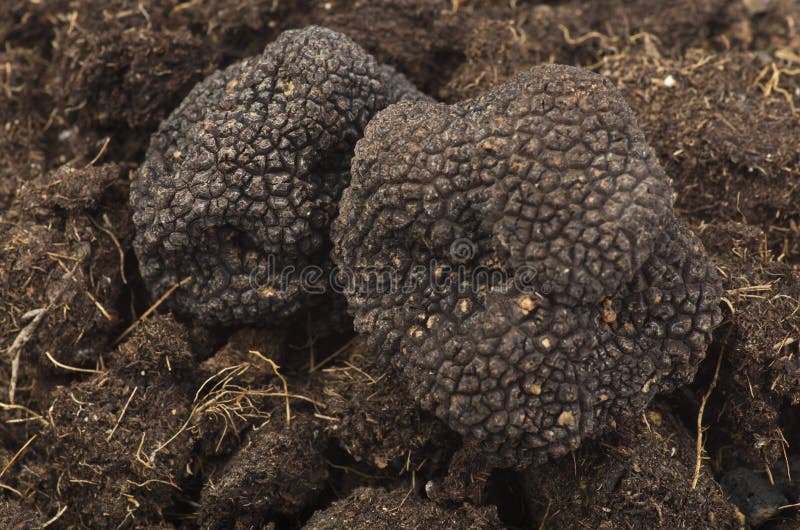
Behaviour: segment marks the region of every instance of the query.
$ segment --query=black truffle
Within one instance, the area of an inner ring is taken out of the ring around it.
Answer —
[[[173,294],[169,302],[175,311],[210,324],[232,325],[288,317],[313,299],[326,286],[321,282],[309,287],[300,273],[307,266],[329,267],[329,225],[336,214],[339,195],[349,181],[349,166],[355,142],[361,137],[366,124],[377,111],[398,100],[425,98],[401,75],[377,62],[349,38],[324,28],[311,26],[303,30],[287,31],[267,47],[262,55],[244,60],[214,74],[198,84],[153,136],[145,158],[130,189],[137,233],[134,244],[142,276],[155,297],[190,275],[193,280]]]
[[[674,217],[670,183],[620,93],[603,77],[571,67],[550,64],[532,70],[478,98],[449,106],[428,102],[403,102],[386,108],[370,122],[352,160],[352,185],[344,192],[333,231],[334,259],[348,281],[346,294],[358,330],[368,334],[371,347],[389,356],[417,401],[463,435],[468,443],[497,457],[503,465],[520,465],[557,456],[577,447],[583,439],[613,426],[615,417],[641,411],[658,391],[666,391],[691,380],[720,319],[721,284],[699,241]]]

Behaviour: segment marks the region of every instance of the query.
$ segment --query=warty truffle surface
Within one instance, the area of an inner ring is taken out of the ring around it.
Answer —
[[[210,324],[234,325],[279,320],[293,315],[301,308],[322,298],[317,294],[327,286],[322,282],[313,289],[304,288],[300,272],[310,265],[329,270],[329,226],[337,211],[339,195],[349,181],[349,165],[355,143],[362,135],[366,124],[378,110],[403,99],[426,99],[402,75],[379,63],[349,38],[319,26],[284,32],[259,55],[240,61],[198,83],[153,136],[145,158],[130,188],[137,233],[134,246],[143,279],[155,298],[185,278],[192,278],[167,301],[174,311]]]
[[[670,183],[619,91],[599,75],[566,66],[539,66],[475,99],[451,105],[428,102],[402,102],[386,108],[370,122],[353,158],[351,185],[344,193],[333,229],[334,261],[351,275],[347,296],[357,330],[368,334],[370,347],[390,357],[416,400],[475,445],[506,465],[519,465],[563,455],[586,439],[612,427],[616,417],[641,411],[656,394],[692,380],[720,317],[721,280],[698,241],[674,216]],[[393,286],[377,272],[391,271]]]

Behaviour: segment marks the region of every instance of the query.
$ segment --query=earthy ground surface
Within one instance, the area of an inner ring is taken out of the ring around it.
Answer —
[[[744,528],[792,529],[800,527],[800,127],[800,5],[794,0],[554,0],[550,2],[453,0],[206,0],[5,0],[0,19],[0,397],[0,527],[399,528]],[[539,62],[558,62],[583,66],[608,76],[625,94],[675,185],[678,212],[703,241],[725,278],[724,321],[694,384],[658,399],[645,414],[622,421],[615,432],[554,463],[521,471],[493,470],[460,449],[460,440],[438,421],[415,408],[402,389],[346,328],[322,338],[310,316],[282,329],[209,330],[157,310],[128,333],[150,305],[133,257],[128,185],[155,128],[197,81],[218,68],[259,51],[283,29],[318,23],[348,34],[384,62],[392,64],[433,97],[450,103],[476,94]],[[703,429],[702,452],[697,447],[698,425]]]

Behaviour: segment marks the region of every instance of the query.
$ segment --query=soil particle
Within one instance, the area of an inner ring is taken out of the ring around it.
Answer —
[[[4,160],[0,168],[0,213],[8,207],[15,193],[16,187],[27,180],[41,174],[45,167],[46,156],[42,132],[48,117],[41,107],[43,101],[46,97],[41,87],[42,80],[46,66],[45,61],[32,49],[9,47],[0,52],[0,136],[3,140],[0,144],[0,159]]]
[[[464,59],[464,27],[471,25],[471,20],[459,13],[453,13],[444,2],[434,2],[427,0],[351,0],[339,3],[334,11],[318,10],[311,16],[318,17],[320,22],[349,36],[380,61],[394,66],[407,75],[412,82],[425,92],[435,94],[452,69]]]
[[[282,332],[251,329],[242,329],[231,335],[226,343],[211,357],[201,363],[196,373],[196,408],[189,427],[198,443],[196,447],[196,467],[218,468],[245,440],[251,428],[258,429],[265,428],[269,422],[274,421],[279,423],[285,421],[286,389],[283,385],[283,365],[287,355],[286,336]],[[291,414],[302,410],[295,408],[302,403],[290,403]],[[293,390],[296,382],[292,379],[290,382]]]
[[[177,104],[175,95],[189,89],[199,78],[208,73],[208,65],[216,61],[215,52],[205,47],[201,38],[185,28],[172,29],[164,24],[168,14],[154,2],[140,3],[137,9],[128,9],[128,2],[120,1],[90,0],[72,3],[68,13],[55,28],[53,63],[58,67],[48,79],[47,88],[58,108],[63,109],[66,116],[87,128],[93,126],[105,127],[123,124],[133,127],[157,124],[161,117]]]
[[[704,45],[712,34],[723,9],[729,0],[681,0],[666,2],[659,0],[648,0],[633,2],[622,0],[603,0],[591,3],[588,16],[596,21],[593,29],[607,32],[613,35],[648,38],[648,34],[666,55],[679,55],[687,49]]]
[[[161,524],[170,506],[170,499],[181,490],[180,483],[190,463],[192,439],[181,427],[189,413],[191,400],[185,381],[192,364],[184,329],[169,316],[152,319],[142,324],[129,341],[118,348],[108,360],[108,368],[86,379],[55,390],[42,428],[36,441],[37,452],[46,458],[47,465],[39,468],[39,506],[51,506],[53,510],[68,507],[59,520],[65,526],[97,527],[125,525]]]
[[[328,469],[320,450],[326,443],[324,434],[317,420],[305,412],[294,417],[288,427],[280,415],[261,428],[249,432],[236,453],[220,468],[209,473],[201,495],[200,525],[204,528],[257,528],[269,521],[270,516],[295,514],[309,506],[322,492]]]
[[[707,416],[712,422],[708,431],[710,452],[719,451],[717,465],[724,469],[745,465],[753,467],[776,466],[775,474],[785,474],[785,453],[792,429],[784,420],[789,416],[787,404],[796,406],[800,401],[800,368],[798,364],[795,331],[800,325],[800,317],[795,310],[800,298],[800,277],[794,268],[776,259],[766,246],[767,237],[763,231],[751,225],[731,222],[706,225],[698,232],[722,273],[728,308],[727,321],[716,332],[723,353],[722,376]],[[731,443],[738,448],[735,452],[722,449]]]
[[[715,40],[724,48],[731,46],[742,49],[770,51],[788,58],[800,48],[800,4],[793,0],[742,0],[729,2],[725,9],[727,24],[726,30],[720,33]]]
[[[720,483],[726,493],[745,515],[749,523],[753,526],[758,526],[777,515],[780,507],[788,504],[787,500],[776,486],[770,483],[768,479],[757,474],[747,468],[736,468],[722,476]]]
[[[388,366],[379,362],[367,351],[363,340],[359,338],[350,346],[347,364],[343,367],[318,371],[311,384],[318,393],[318,400],[326,404],[325,415],[333,419],[325,424],[325,431],[357,462],[363,462],[381,471],[407,472],[424,464],[431,466],[446,461],[450,451],[458,443],[457,438],[440,421],[416,407],[402,384],[390,375]]]
[[[0,304],[4,308],[0,313],[0,345],[10,349],[16,340],[15,354],[21,354],[23,363],[55,368],[48,354],[66,365],[87,366],[96,363],[110,339],[110,332],[119,326],[118,299],[125,283],[124,254],[132,235],[129,225],[127,207],[116,202],[127,194],[118,166],[112,165],[84,168],[62,167],[30,181],[21,186],[12,208],[0,221],[6,228],[0,235]]]
[[[0,501],[0,527],[5,528],[19,530],[27,530],[37,528],[41,528],[44,520],[33,512],[22,507],[18,501],[4,499]]]
[[[270,0],[237,0],[218,2],[190,2],[170,0],[171,5],[167,12],[167,24],[171,26],[180,26],[190,29],[194,34],[203,36],[205,45],[212,49],[224,53],[226,57],[244,57],[260,53],[266,44],[274,39],[285,28],[301,28],[311,23],[309,12],[318,1],[299,0],[290,2]]]
[[[17,191],[16,205],[28,215],[41,220],[49,220],[54,212],[62,217],[96,211],[104,199],[111,203],[113,199],[106,194],[116,193],[124,196],[124,188],[117,183],[123,173],[119,165],[111,163],[96,167],[77,168],[67,165],[61,166],[41,177],[34,178],[20,185]]]
[[[478,451],[467,448],[462,448],[454,453],[448,465],[447,473],[443,478],[432,480],[426,483],[425,490],[428,497],[439,504],[470,502],[479,505],[485,503],[490,486],[489,481],[491,477],[492,467],[487,458]]]
[[[744,528],[743,522],[735,507],[727,500],[707,468],[702,468],[696,488],[691,489],[696,457],[694,441],[680,422],[668,409],[656,406],[638,417],[621,422],[616,434],[592,446],[581,447],[572,457],[551,465],[530,468],[523,476],[530,512],[535,520],[534,527],[540,524],[550,528]]]
[[[469,23],[463,23],[459,33],[468,35],[461,40],[465,61],[459,65],[439,96],[449,101],[471,97],[508,79],[532,65],[542,62],[551,62],[580,65],[596,68],[599,60],[606,56],[624,56],[629,46],[641,46],[660,55],[680,57],[684,50],[702,45],[713,30],[713,22],[726,2],[722,0],[663,2],[656,0],[625,2],[618,0],[604,0],[597,2],[571,2],[520,4],[513,10],[490,4],[486,10],[464,9],[463,15]]]
[[[643,51],[605,59],[599,72],[615,80],[637,112],[641,125],[679,190],[676,206],[683,215],[703,220],[709,219],[743,221],[762,227],[769,235],[773,248],[798,244],[796,234],[770,230],[775,225],[785,225],[797,216],[798,191],[797,178],[800,171],[800,156],[792,131],[797,127],[798,119],[793,95],[800,86],[800,78],[781,74],[781,66],[771,57],[753,53],[729,52],[717,55],[690,53],[680,60],[661,59]]]
[[[251,352],[259,352],[281,366],[290,353],[287,342],[288,339],[284,330],[268,329],[244,328],[233,333],[224,345],[218,349],[214,355],[201,363],[200,367],[204,374],[209,377],[231,367],[245,363],[251,364],[251,368],[238,377],[239,384],[255,385],[263,381],[268,377],[274,374],[273,368],[267,363],[257,362],[257,357]]]
[[[494,507],[475,508],[467,505],[454,508],[446,508],[420,498],[410,489],[401,488],[390,491],[368,488],[359,488],[346,498],[335,502],[328,509],[316,512],[304,527],[307,530],[317,530],[347,528],[355,530],[376,530],[404,528],[439,528],[471,530],[503,528]]]

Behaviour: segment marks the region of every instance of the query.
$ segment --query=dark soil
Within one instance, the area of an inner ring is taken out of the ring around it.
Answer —
[[[0,351],[0,528],[188,527],[235,528],[744,528],[756,520],[743,500],[738,507],[720,485],[723,476],[756,476],[788,504],[768,507],[764,529],[800,528],[800,146],[800,4],[792,0],[567,0],[543,2],[472,0],[210,0],[202,2],[175,0],[5,0],[0,18]],[[205,74],[259,51],[283,29],[320,23],[350,35],[381,61],[394,65],[434,98],[452,102],[471,97],[538,63],[559,62],[587,67],[608,77],[623,91],[674,183],[679,214],[703,241],[725,279],[725,319],[694,384],[658,399],[645,414],[622,421],[614,432],[557,461],[522,471],[495,470],[467,451],[445,426],[417,408],[384,366],[345,325],[326,329],[315,314],[280,329],[209,329],[158,310],[139,320],[153,303],[142,286],[133,254],[128,185],[158,124]],[[698,425],[702,425],[702,451],[697,449]]]

